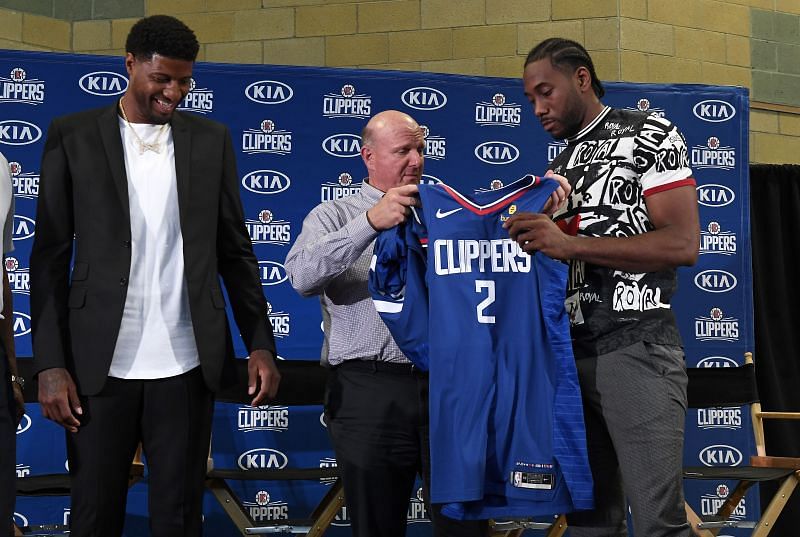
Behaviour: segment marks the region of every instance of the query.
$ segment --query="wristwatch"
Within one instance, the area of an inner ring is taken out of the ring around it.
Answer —
[[[14,383],[18,384],[20,388],[24,390],[25,385],[25,381],[23,377],[18,375],[11,375],[11,382]]]

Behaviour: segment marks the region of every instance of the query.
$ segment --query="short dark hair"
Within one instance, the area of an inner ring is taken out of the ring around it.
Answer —
[[[126,42],[126,51],[141,59],[150,59],[155,54],[170,58],[191,61],[195,61],[199,50],[199,44],[193,31],[181,21],[173,17],[165,15],[154,15],[140,19],[134,24],[129,33]]]
[[[525,62],[525,66],[533,62],[549,58],[553,67],[563,71],[568,66],[573,73],[578,67],[583,66],[589,71],[593,90],[598,98],[603,98],[605,90],[596,73],[592,59],[584,47],[576,41],[562,38],[549,38],[536,45],[529,53]]]

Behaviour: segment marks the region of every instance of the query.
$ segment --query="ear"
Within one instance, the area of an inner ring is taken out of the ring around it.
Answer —
[[[584,66],[579,66],[574,73],[574,78],[578,87],[579,91],[584,92],[588,91],[592,91],[592,80],[591,75],[588,69]]]
[[[368,170],[370,170],[373,156],[373,153],[371,147],[367,145],[362,145],[360,153],[363,161]]]
[[[125,58],[125,64],[126,70],[129,75],[131,75],[136,61],[136,59],[132,52],[127,52]]]

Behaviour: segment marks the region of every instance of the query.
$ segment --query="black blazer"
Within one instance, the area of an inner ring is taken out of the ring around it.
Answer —
[[[109,369],[125,305],[131,259],[131,234],[126,172],[116,105],[56,118],[50,125],[42,159],[36,229],[30,260],[33,352],[36,371],[56,367],[66,367],[74,377],[80,394],[93,395],[103,388]],[[172,120],[178,199],[189,307],[200,361],[207,386],[214,391],[234,380],[233,346],[220,285],[220,275],[229,297],[236,322],[248,350],[265,349],[275,352],[274,341],[251,241],[245,227],[233,147],[228,129],[223,125],[192,114],[174,113]],[[70,261],[75,265],[70,276]]]

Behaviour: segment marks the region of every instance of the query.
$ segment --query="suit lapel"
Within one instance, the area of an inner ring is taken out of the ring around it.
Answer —
[[[97,119],[103,145],[113,181],[116,187],[121,205],[123,215],[128,223],[130,222],[130,214],[127,179],[125,167],[125,162],[116,104],[102,113]]]
[[[190,190],[191,154],[191,130],[185,118],[179,113],[175,112],[171,120],[174,149],[178,199],[181,227],[183,227],[188,205],[188,198]]]

